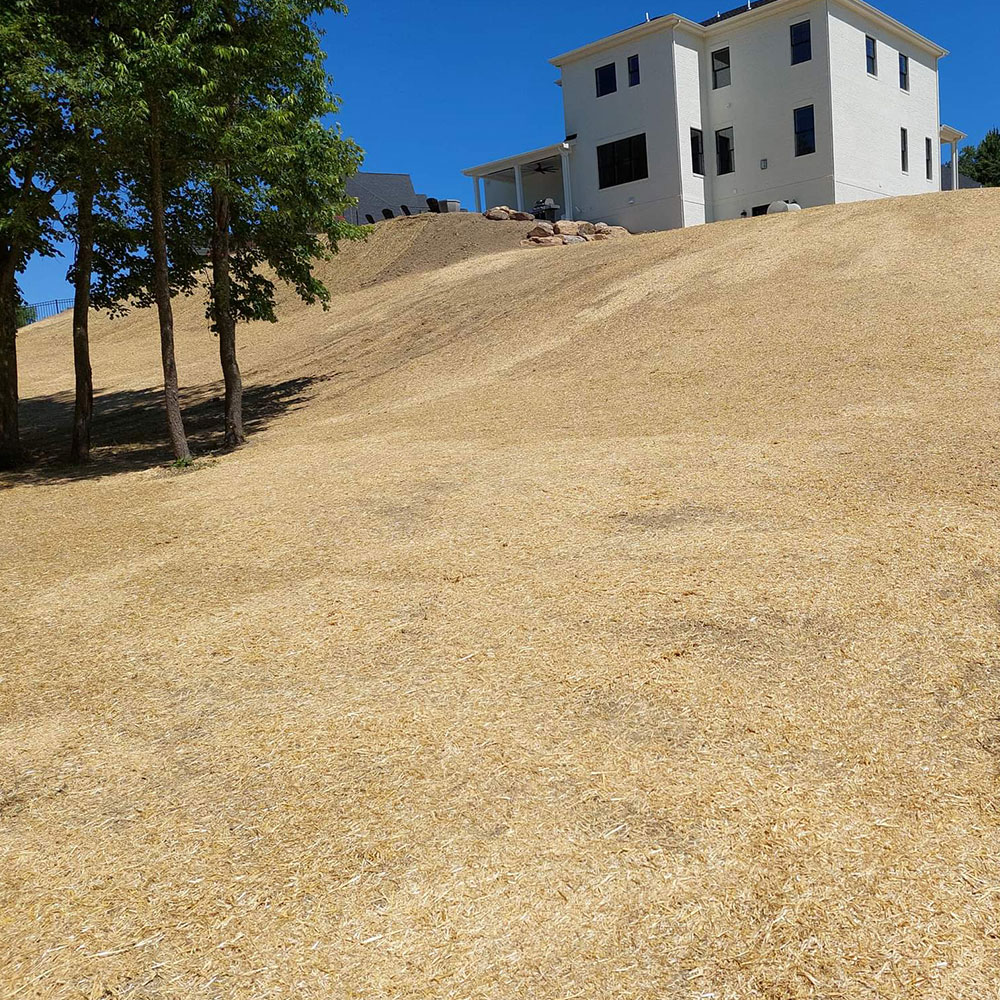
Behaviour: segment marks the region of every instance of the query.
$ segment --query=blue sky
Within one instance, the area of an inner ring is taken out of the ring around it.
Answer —
[[[455,197],[471,208],[472,184],[460,173],[464,167],[559,141],[564,135],[560,94],[548,58],[644,20],[647,10],[652,16],[674,12],[698,21],[735,5],[733,0],[673,0],[667,7],[646,6],[655,0],[639,0],[634,4],[596,0],[438,0],[434,3],[415,3],[411,0],[353,0],[349,16],[323,18],[328,66],[344,104],[339,118],[344,130],[366,150],[365,170],[411,173],[417,190],[438,197]],[[1000,5],[993,0],[876,0],[875,5],[951,51],[940,67],[942,120],[968,133],[977,142],[990,127],[1000,126],[1000,92],[995,77],[1000,28]],[[72,294],[65,279],[65,259],[33,261],[20,279],[27,300],[33,302]]]

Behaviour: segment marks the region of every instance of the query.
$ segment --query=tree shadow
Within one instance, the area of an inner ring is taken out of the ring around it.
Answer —
[[[92,432],[91,462],[80,467],[67,461],[74,410],[73,392],[22,399],[20,406],[21,440],[27,458],[23,467],[0,475],[0,489],[21,484],[74,482],[166,465],[174,459],[168,439],[161,387],[95,393]],[[335,375],[290,379],[279,383],[245,384],[243,401],[244,425],[248,437],[262,430],[277,417],[301,407],[313,396],[312,386]],[[195,458],[223,450],[223,387],[221,382],[182,390],[181,398],[184,422],[191,451]]]

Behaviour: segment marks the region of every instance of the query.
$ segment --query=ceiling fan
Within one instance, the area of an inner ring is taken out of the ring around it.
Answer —
[[[555,172],[556,168],[554,164],[547,165],[542,161],[538,161],[533,168],[533,172],[537,172],[543,174],[551,172]]]

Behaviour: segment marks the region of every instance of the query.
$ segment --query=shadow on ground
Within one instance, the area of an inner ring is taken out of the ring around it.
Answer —
[[[173,459],[166,428],[162,389],[150,388],[138,390],[95,393],[91,463],[85,466],[74,466],[67,459],[75,401],[71,392],[22,400],[20,406],[21,437],[27,460],[23,468],[0,475],[0,488],[21,484],[71,482],[170,464]],[[182,411],[190,449],[195,458],[223,449],[223,388],[221,382],[185,390],[182,394]],[[244,423],[248,437],[262,430],[274,419],[303,405],[311,396],[312,385],[330,376],[292,379],[277,383],[251,384],[244,387]]]

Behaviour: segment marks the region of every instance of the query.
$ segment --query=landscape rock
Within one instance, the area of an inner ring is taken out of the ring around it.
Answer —
[[[561,236],[561,240],[564,244],[579,243],[587,242],[586,236],[580,235],[574,235],[569,234]]]
[[[606,234],[613,237],[628,236],[632,235],[627,228],[620,226],[609,226]]]
[[[554,225],[546,221],[539,221],[528,234],[528,238],[535,237],[551,236],[554,235]]]
[[[535,216],[532,213],[516,211],[511,213],[511,219],[524,222],[535,220]]]
[[[497,207],[490,209],[486,212],[484,214],[487,219],[494,221],[506,221],[510,219],[510,213],[502,208]]]
[[[556,234],[564,236],[570,235],[574,236],[578,235],[580,223],[576,221],[561,220],[555,223],[554,230]]]
[[[611,229],[610,225],[604,222],[599,222],[594,224],[595,232],[598,233],[607,233]]]
[[[596,241],[601,241],[613,239],[613,235],[608,232],[597,232],[591,236],[590,239]]]
[[[533,244],[539,246],[559,246],[563,245],[563,238],[558,236],[542,236],[540,237],[532,237],[530,241]]]

